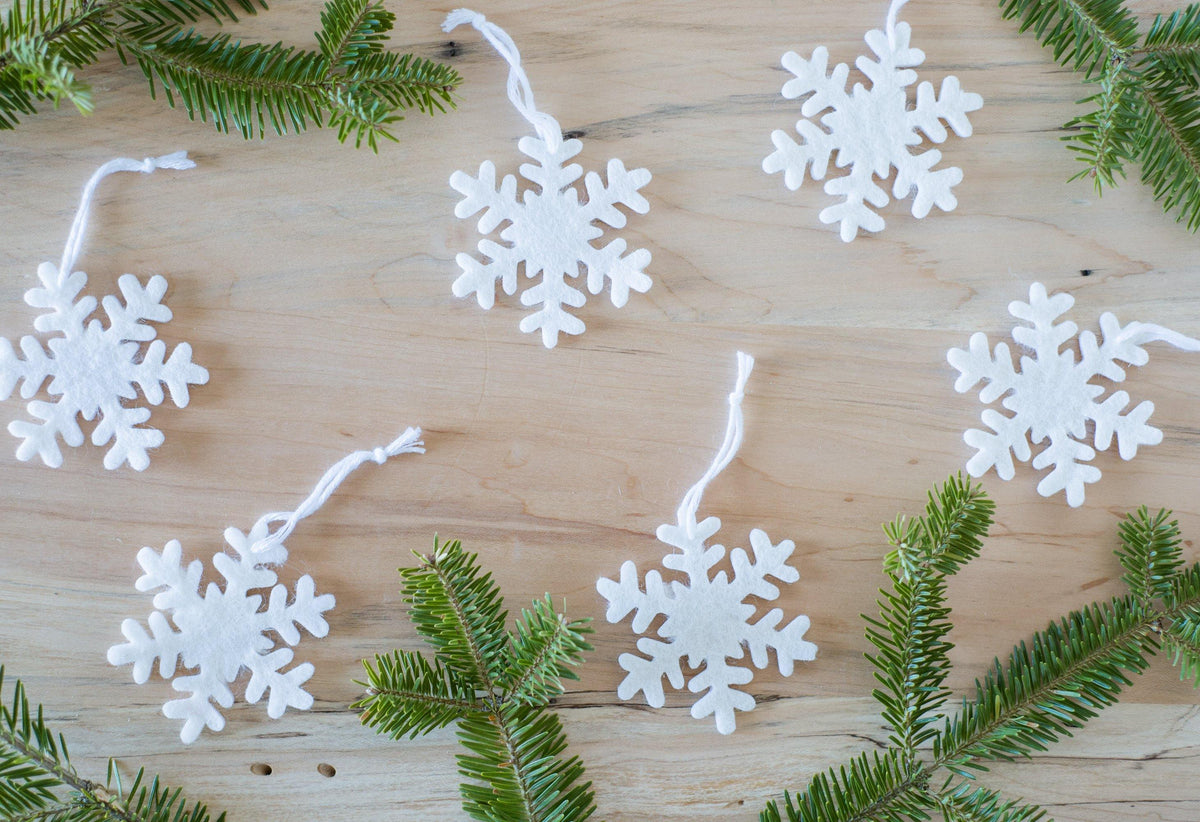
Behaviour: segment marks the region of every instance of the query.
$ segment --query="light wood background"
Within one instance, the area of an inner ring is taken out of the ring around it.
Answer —
[[[167,344],[188,340],[213,377],[184,410],[160,406],[151,419],[167,436],[145,473],[103,470],[101,448],[69,449],[59,471],[14,459],[15,439],[0,449],[0,659],[42,700],[85,771],[102,776],[107,755],[128,771],[142,764],[238,820],[412,820],[460,818],[452,730],[402,744],[375,737],[350,710],[362,656],[420,646],[399,601],[396,571],[437,535],[461,538],[495,573],[513,608],[549,591],[573,614],[597,619],[596,648],[560,708],[574,751],[586,760],[603,819],[754,819],[765,801],[887,738],[873,701],[860,613],[873,611],[884,545],[879,523],[923,506],[925,492],[971,456],[961,433],[979,422],[976,397],[956,394],[944,353],[977,329],[1004,338],[1013,324],[1005,309],[1037,280],[1078,298],[1073,318],[1087,329],[1107,310],[1200,336],[1199,241],[1170,219],[1136,178],[1099,200],[1058,139],[1087,89],[987,2],[913,3],[903,11],[928,57],[920,76],[937,84],[950,72],[985,99],[972,139],[948,139],[943,162],[964,168],[957,211],[914,220],[906,200],[885,208],[886,231],[845,244],[816,216],[831,200],[811,181],[796,193],[759,169],[773,128],[790,128],[799,106],[780,97],[782,53],[827,44],[835,61],[852,61],[887,11],[884,2],[514,2],[480,7],[519,43],[540,105],[583,136],[582,165],[600,170],[611,156],[652,170],[649,215],[633,217],[621,236],[652,251],[654,287],[619,311],[598,297],[579,312],[589,330],[549,351],[516,329],[523,308],[505,296],[490,313],[450,295],[455,253],[475,248],[474,222],[454,219],[449,174],[489,159],[513,173],[527,126],[504,98],[505,66],[473,31],[439,32],[447,6],[405,3],[393,47],[450,60],[465,76],[456,113],[406,120],[378,156],[339,145],[329,132],[243,143],[148,99],[140,73],[108,58],[86,74],[98,91],[95,116],[46,111],[0,137],[0,334],[29,334],[35,312],[22,302],[40,260],[58,259],[84,181],[103,160],[189,149],[197,170],[111,177],[103,186],[82,263],[93,295],[111,293],[121,272],[169,277]],[[429,454],[362,468],[291,539],[285,583],[308,571],[338,602],[327,641],[302,641],[297,657],[315,662],[315,709],[268,721],[263,704],[227,710],[228,727],[185,748],[159,706],[174,693],[162,679],[140,687],[104,660],[124,617],[147,615],[150,599],[134,590],[137,549],[180,538],[187,556],[209,560],[228,524],[247,529],[263,512],[294,507],[325,468],[349,450],[384,443],[409,424],[424,426]],[[632,557],[644,571],[666,552],[652,535],[708,463],[720,438],[738,348],[758,357],[746,400],[746,444],[705,496],[702,513],[723,518],[722,541],[739,546],[753,526],[796,541],[801,580],[779,599],[787,614],[808,613],[820,655],[789,678],[759,671],[750,689],[760,702],[729,738],[688,716],[691,694],[673,695],[661,711],[617,700],[618,655],[634,644],[628,624],[606,625],[595,582]],[[1186,534],[1200,537],[1200,359],[1158,344],[1125,386],[1136,399],[1153,399],[1165,441],[1126,463],[1107,453],[1082,509],[1034,493],[1038,473],[1022,465],[1014,481],[982,480],[999,505],[984,556],[953,581],[955,688],[963,692],[994,656],[1066,610],[1117,593],[1116,524],[1138,504],[1174,508]],[[1200,819],[1198,695],[1161,658],[1116,707],[1036,761],[996,768],[988,783],[1045,805],[1059,821]],[[283,3],[240,28],[245,37],[313,45],[319,2]],[[26,414],[15,397],[2,404],[5,422]],[[1136,3],[1146,17],[1168,4]]]

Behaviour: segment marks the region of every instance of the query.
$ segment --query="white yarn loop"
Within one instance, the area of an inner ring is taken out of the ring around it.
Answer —
[[[529,80],[521,65],[520,53],[511,37],[502,29],[493,23],[487,21],[484,15],[466,8],[460,8],[449,13],[442,24],[443,31],[448,33],[460,25],[469,24],[476,28],[510,66],[507,88],[508,97],[516,109],[535,129],[538,135],[552,151],[557,151],[562,143],[562,128],[554,117],[537,109]]]
[[[80,254],[95,193],[99,184],[105,177],[118,172],[139,172],[148,174],[157,169],[168,169],[183,170],[195,167],[196,163],[188,158],[186,151],[178,151],[161,157],[149,158],[140,161],[129,158],[117,158],[100,166],[85,185],[79,206],[68,236],[58,270],[58,284],[61,286],[72,272]]]
[[[381,465],[391,457],[407,453],[425,453],[420,428],[410,427],[388,446],[352,452],[328,469],[318,482],[308,497],[294,511],[269,513],[260,518],[255,526],[255,530],[266,527],[277,522],[283,522],[282,526],[255,542],[251,548],[251,553],[259,553],[284,542],[290,535],[300,521],[318,511],[348,475],[364,464],[372,461]]]
[[[723,442],[708,470],[686,493],[677,512],[677,523],[691,539],[696,537],[697,516],[702,496],[708,484],[726,468],[738,451],[744,437],[744,423],[742,405],[746,384],[755,364],[752,355],[738,351],[737,356],[738,372],[734,390],[728,396],[730,410]]]
[[[893,0],[888,12],[886,26],[886,33],[889,44],[893,49],[896,47],[895,34],[895,29],[899,11],[909,0]]]
[[[1119,336],[1120,340],[1132,339],[1137,338],[1139,343],[1143,342],[1158,341],[1164,342],[1182,350],[1191,352],[1200,351],[1200,341],[1168,328],[1152,323],[1132,322],[1122,330]]]

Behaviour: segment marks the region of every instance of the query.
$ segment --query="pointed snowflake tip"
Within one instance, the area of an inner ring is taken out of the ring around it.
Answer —
[[[957,166],[934,170],[942,155],[936,148],[915,154],[910,150],[924,142],[921,135],[938,144],[948,137],[943,121],[960,137],[969,137],[973,130],[967,114],[983,107],[981,95],[963,91],[956,76],[945,77],[939,94],[930,82],[922,82],[917,89],[915,106],[910,109],[907,88],[918,79],[912,68],[924,62],[924,52],[909,45],[911,27],[902,21],[888,31],[871,30],[864,38],[878,59],[860,56],[855,64],[871,82],[870,90],[858,83],[848,92],[849,65],[840,63],[829,73],[827,48],[818,46],[808,61],[791,51],[783,56],[781,65],[795,76],[783,85],[782,94],[787,99],[805,98],[796,130],[803,140],[798,143],[784,130],[775,130],[771,136],[775,149],[761,164],[767,174],[783,172],[785,185],[792,191],[800,187],[807,173],[815,180],[824,179],[832,159],[838,168],[851,167],[848,175],[830,178],[823,187],[827,194],[843,199],[819,213],[822,223],[839,223],[842,241],[852,242],[860,229],[876,232],[884,230],[884,220],[872,207],[881,208],[889,202],[888,193],[875,180],[887,178],[894,166],[897,172],[891,195],[900,200],[913,194],[912,215],[920,220],[935,206],[946,212],[958,206],[952,190],[962,179],[962,171]],[[823,112],[819,125],[812,120]]]
[[[1076,338],[1078,328],[1073,321],[1057,322],[1075,302],[1066,292],[1050,297],[1041,282],[1031,285],[1028,302],[1013,301],[1008,313],[1025,324],[1014,326],[1011,339],[1031,352],[1021,357],[1018,371],[1007,344],[999,341],[991,351],[986,334],[972,334],[967,349],[950,349],[946,359],[959,373],[954,389],[963,394],[982,382],[978,398],[987,405],[999,400],[1007,415],[989,407],[980,416],[988,430],[969,429],[963,440],[977,451],[967,464],[968,473],[978,478],[994,467],[1000,479],[1009,480],[1015,475],[1013,458],[1024,463],[1032,458],[1033,469],[1053,468],[1037,485],[1038,493],[1048,497],[1064,490],[1069,506],[1076,507],[1084,503],[1086,485],[1100,480],[1101,471],[1089,463],[1098,451],[1107,450],[1115,436],[1121,459],[1132,460],[1140,446],[1159,444],[1163,432],[1147,423],[1155,406],[1147,400],[1126,411],[1131,399],[1125,391],[1115,391],[1102,400],[1106,387],[1093,382],[1097,376],[1119,383],[1127,375],[1122,364],[1140,366],[1149,360],[1143,344],[1160,340],[1187,351],[1200,351],[1200,342],[1157,325],[1134,321],[1122,327],[1115,316],[1107,312],[1100,317],[1102,341],[1090,330],[1078,334],[1078,357],[1072,347],[1061,348]],[[1030,443],[1047,445],[1034,457]],[[1093,427],[1092,446],[1086,443],[1089,422]]]
[[[535,185],[518,198],[516,177],[507,174],[497,188],[495,167],[489,160],[482,163],[475,178],[456,170],[449,184],[464,197],[455,208],[455,215],[466,219],[482,211],[477,230],[487,236],[506,223],[498,235],[503,245],[486,236],[478,244],[482,259],[461,252],[455,259],[462,271],[451,287],[457,297],[475,296],[482,309],[493,307],[497,282],[509,296],[517,292],[519,267],[528,279],[541,278],[539,282],[520,293],[520,304],[535,310],[523,318],[519,327],[526,333],[540,331],[544,346],[555,347],[560,334],[582,334],[585,323],[567,309],[583,307],[587,298],[583,290],[571,284],[584,271],[587,290],[598,295],[608,282],[613,305],[623,307],[631,291],[644,293],[653,283],[645,271],[651,260],[650,252],[640,248],[628,254],[625,239],[617,238],[600,247],[592,244],[605,233],[599,224],[618,229],[625,226],[626,216],[617,205],[643,215],[650,207],[640,191],[652,178],[646,169],[627,170],[619,159],[609,160],[606,181],[593,171],[583,178],[587,199],[581,203],[577,184],[583,169],[577,164],[563,164],[578,154],[582,143],[574,139],[562,141],[553,148],[540,138],[523,137],[518,148],[537,162],[520,165],[520,175]]]
[[[172,312],[160,302],[168,286],[164,278],[155,274],[144,286],[135,276],[126,273],[117,281],[123,299],[108,295],[101,301],[109,326],[92,317],[98,302],[91,296],[79,297],[88,279],[82,271],[63,276],[52,263],[44,263],[37,268],[41,286],[28,290],[24,299],[30,306],[47,310],[35,319],[34,326],[38,332],[58,334],[47,341],[45,349],[35,336],[21,337],[19,356],[8,339],[0,338],[0,399],[6,399],[19,383],[23,397],[30,400],[49,379],[46,390],[55,402],[30,401],[27,412],[38,422],[12,421],[7,429],[21,440],[16,457],[24,462],[38,456],[49,467],[60,467],[62,460],[59,440],[72,447],[83,445],[84,435],[77,420],[98,420],[91,435],[93,445],[111,445],[104,459],[105,468],[114,469],[127,463],[136,470],[144,470],[149,464],[148,451],[164,442],[161,431],[141,425],[150,419],[151,410],[126,404],[138,398],[138,388],[149,405],[160,405],[165,397],[162,385],[166,385],[173,403],[181,408],[189,404],[189,385],[206,384],[209,376],[205,369],[191,361],[191,346],[181,342],[168,357],[166,348],[149,322],[167,323]]]
[[[280,563],[287,556],[282,544],[257,554],[251,549],[252,537],[232,528],[225,535],[237,555],[215,554],[212,564],[225,580],[224,590],[212,582],[200,593],[203,564],[197,560],[183,566],[179,541],[171,540],[160,553],[145,547],[137,556],[144,573],[135,583],[139,591],[157,591],[153,603],[156,610],[148,618],[149,633],[133,619],[124,620],[121,631],[127,642],[110,647],[107,657],[112,666],[132,664],[134,682],[146,682],[157,658],[160,677],[173,680],[172,687],[188,696],[166,702],[162,712],[169,718],[185,720],[179,735],[184,743],[193,743],[205,727],[219,732],[226,722],[218,707],[230,708],[235,700],[230,686],[245,669],[251,673],[245,692],[246,702],[255,703],[269,692],[268,715],[278,719],[290,706],[304,711],[312,706],[314,698],[301,687],[312,677],[313,666],[306,662],[284,671],[294,658],[291,648],[275,648],[275,636],[292,647],[301,640],[300,628],[319,638],[329,633],[324,613],[336,605],[333,595],[316,595],[312,577],[300,577],[291,600],[284,585],[277,585],[277,574],[263,565]],[[265,526],[259,529],[258,539],[265,535]]]

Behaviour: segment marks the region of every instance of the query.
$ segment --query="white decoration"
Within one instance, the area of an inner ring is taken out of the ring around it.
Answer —
[[[520,321],[520,329],[527,333],[540,330],[545,347],[555,347],[560,333],[583,334],[585,323],[565,309],[583,307],[587,298],[583,291],[568,283],[586,269],[588,291],[598,295],[609,281],[611,302],[618,307],[626,305],[630,291],[646,292],[653,283],[644,270],[652,258],[646,248],[627,253],[626,241],[618,237],[600,248],[591,244],[605,233],[596,223],[623,229],[627,218],[617,205],[645,215],[650,205],[638,191],[652,179],[646,168],[629,171],[619,159],[608,160],[607,183],[594,171],[583,178],[588,200],[581,203],[577,183],[583,171],[578,164],[563,165],[581,152],[580,140],[563,140],[561,128],[555,118],[536,109],[527,76],[521,67],[519,51],[506,33],[476,12],[460,8],[448,16],[442,28],[448,32],[465,22],[475,26],[511,66],[507,91],[514,106],[534,127],[538,136],[521,138],[518,148],[538,164],[521,164],[520,175],[538,188],[526,189],[518,199],[516,177],[507,174],[497,187],[496,169],[492,161],[483,161],[475,178],[459,170],[450,177],[450,185],[465,197],[455,208],[456,217],[468,218],[481,211],[477,229],[484,237],[477,246],[485,260],[461,252],[455,258],[463,273],[453,283],[452,292],[460,298],[474,294],[482,309],[493,307],[497,281],[509,296],[517,290],[519,265],[529,279],[541,276],[540,282],[521,293],[521,305],[538,308]],[[503,245],[486,237],[506,222],[499,235]]]
[[[1126,372],[1119,362],[1141,367],[1149,360],[1143,344],[1159,340],[1188,351],[1200,351],[1199,341],[1157,325],[1133,321],[1122,327],[1113,313],[1105,312],[1099,320],[1103,341],[1088,329],[1078,335],[1079,358],[1071,347],[1062,352],[1059,347],[1075,338],[1078,328],[1074,322],[1055,323],[1075,303],[1071,294],[1059,293],[1050,298],[1041,282],[1031,285],[1028,303],[1013,300],[1008,309],[1013,317],[1027,324],[1013,327],[1012,340],[1033,352],[1020,358],[1020,370],[1014,369],[1012,356],[1005,342],[998,342],[991,353],[987,336],[979,331],[971,336],[968,349],[950,349],[946,359],[960,373],[954,387],[963,394],[982,381],[979,398],[987,405],[1003,397],[1001,405],[1012,412],[1011,417],[986,407],[980,417],[990,431],[971,429],[964,433],[965,443],[978,450],[966,465],[971,476],[979,477],[994,467],[1001,479],[1010,480],[1015,475],[1013,456],[1024,463],[1031,459],[1030,443],[1048,443],[1031,461],[1035,469],[1054,467],[1038,484],[1037,491],[1046,498],[1065,489],[1068,504],[1075,508],[1085,501],[1085,485],[1100,480],[1101,470],[1087,463],[1100,451],[1108,449],[1115,434],[1121,459],[1132,460],[1139,446],[1161,443],[1163,432],[1147,423],[1155,405],[1147,400],[1126,412],[1131,397],[1122,389],[1099,401],[1107,388],[1092,382],[1098,375],[1114,382],[1123,382]],[[1094,424],[1094,449],[1086,444],[1088,422]]]
[[[910,46],[911,26],[895,19],[906,0],[892,0],[885,31],[871,30],[864,37],[878,61],[860,55],[855,65],[871,82],[870,90],[856,82],[851,93],[845,91],[849,67],[842,62],[827,75],[828,49],[819,45],[807,61],[789,50],[781,64],[796,77],[783,85],[782,95],[790,100],[810,95],[803,103],[796,129],[804,140],[799,145],[781,129],[771,133],[776,150],[762,162],[766,173],[784,172],[785,185],[791,190],[799,189],[807,171],[815,181],[824,179],[833,152],[837,168],[851,167],[849,175],[829,179],[824,186],[825,193],[845,200],[822,210],[819,217],[823,224],[839,222],[842,241],[851,242],[860,228],[877,232],[884,229],[885,220],[868,206],[880,208],[889,202],[888,194],[873,178],[887,178],[893,165],[897,172],[891,196],[903,200],[915,190],[911,214],[923,219],[934,205],[946,212],[958,206],[952,188],[962,180],[962,170],[956,167],[933,170],[943,155],[936,148],[913,155],[909,150],[923,142],[920,131],[931,141],[942,144],[948,136],[943,120],[961,137],[969,137],[973,130],[966,113],[982,108],[982,96],[963,91],[956,76],[945,77],[937,97],[932,84],[924,81],[917,88],[915,107],[909,108],[907,88],[918,79],[912,68],[924,62],[924,52]],[[820,119],[821,127],[810,119],[829,109]]]
[[[185,341],[169,354],[149,322],[170,322],[173,313],[161,303],[168,281],[156,274],[143,285],[133,274],[123,274],[117,282],[125,303],[115,296],[106,296],[101,303],[109,321],[106,328],[94,314],[98,302],[93,296],[80,297],[88,278],[83,271],[72,271],[80,253],[92,200],[99,181],[118,171],[151,172],[157,168],[184,169],[195,167],[183,151],[142,161],[114,159],[97,170],[87,185],[59,266],[43,261],[36,272],[42,285],[25,292],[26,304],[48,310],[33,321],[37,332],[60,334],[47,342],[48,352],[34,336],[21,337],[19,356],[8,339],[0,336],[0,400],[7,399],[20,382],[22,398],[33,398],[48,378],[47,390],[56,402],[30,401],[27,412],[40,423],[13,420],[7,429],[22,441],[15,455],[24,462],[38,455],[47,466],[60,467],[63,458],[57,438],[73,448],[83,444],[84,436],[77,419],[92,420],[100,417],[90,437],[97,447],[113,442],[104,459],[104,467],[114,470],[126,462],[138,472],[149,466],[148,450],[163,444],[163,433],[152,427],[140,427],[152,416],[149,409],[125,404],[137,399],[139,387],[147,403],[159,406],[164,400],[164,384],[174,405],[185,408],[189,401],[189,384],[206,384],[209,372],[191,361],[191,347]]]
[[[230,708],[235,700],[230,686],[245,668],[250,672],[244,700],[255,704],[269,691],[268,716],[279,719],[289,707],[307,711],[314,698],[302,688],[315,670],[307,661],[283,671],[293,660],[293,650],[276,646],[276,635],[290,647],[300,641],[299,625],[317,639],[328,635],[328,625],[323,615],[336,604],[332,594],[315,595],[315,583],[307,573],[297,581],[293,598],[268,566],[281,566],[289,556],[284,543],[299,521],[317,511],[349,473],[370,460],[382,465],[388,458],[405,453],[425,453],[418,428],[409,428],[388,447],[352,452],[328,470],[306,500],[295,511],[263,515],[247,534],[231,526],[223,536],[237,556],[217,552],[211,564],[226,579],[223,590],[214,581],[200,594],[204,565],[197,559],[183,566],[179,541],[168,541],[161,554],[146,546],[136,557],[144,573],[134,584],[139,591],[157,591],[148,620],[149,634],[137,620],[125,619],[120,628],[127,642],[109,648],[107,658],[114,667],[131,663],[134,682],[146,683],[157,659],[159,674],[187,697],[166,702],[162,712],[169,718],[185,720],[179,735],[184,744],[195,741],[205,726],[218,732],[226,722],[217,707]],[[264,595],[251,592],[270,589],[263,609]],[[284,523],[273,532],[268,529],[275,522]]]
[[[659,526],[656,536],[662,542],[679,550],[663,558],[663,567],[686,575],[687,581],[664,581],[656,569],[646,573],[644,591],[640,586],[636,565],[630,560],[621,565],[619,581],[601,578],[596,589],[609,602],[605,618],[613,624],[633,612],[633,632],[641,635],[657,617],[666,617],[657,633],[663,640],[640,637],[636,647],[645,656],[629,653],[620,655],[618,662],[627,673],[617,692],[626,701],[642,691],[649,706],[664,706],[663,677],[677,690],[684,686],[683,660],[692,668],[704,667],[686,683],[690,692],[703,694],[690,709],[696,719],[714,715],[717,730],[725,735],[735,731],[735,712],[754,709],[754,697],[732,686],[749,684],[754,674],[748,667],[729,663],[743,659],[748,648],[752,664],[761,670],[769,664],[768,650],[774,650],[781,675],[791,676],[794,661],[815,660],[817,645],[802,639],[810,624],[807,616],[799,616],[780,629],[783,611],[775,607],[756,622],[750,622],[756,609],[747,597],[775,600],[781,592],[769,577],[788,584],[797,581],[800,573],[787,563],[796,546],[789,539],[773,545],[766,533],[756,528],[750,532],[753,561],[741,547],[731,550],[732,579],[723,570],[710,577],[710,571],[726,556],[724,546],[706,544],[722,527],[718,517],[695,520],[706,485],[729,464],[741,443],[743,431],[741,403],[754,358],[739,351],[737,388],[729,395],[730,415],[724,442],[706,474],[687,492],[678,510],[676,523]]]

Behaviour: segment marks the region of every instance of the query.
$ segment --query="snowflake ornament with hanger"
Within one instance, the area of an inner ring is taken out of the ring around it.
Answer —
[[[331,467],[296,511],[266,514],[246,533],[231,527],[223,536],[236,555],[214,554],[212,565],[226,581],[223,589],[213,581],[201,592],[200,583],[206,569],[198,559],[183,565],[180,542],[171,539],[160,553],[147,546],[136,557],[144,573],[135,583],[139,591],[156,591],[147,631],[137,620],[125,619],[120,629],[127,642],[109,648],[107,658],[114,667],[131,663],[134,682],[144,684],[157,664],[159,675],[188,696],[166,702],[162,711],[168,718],[185,720],[179,735],[184,744],[195,741],[205,726],[219,732],[226,722],[217,707],[230,708],[235,698],[230,686],[244,669],[250,672],[244,699],[253,705],[269,691],[268,716],[279,719],[289,707],[307,711],[314,699],[303,687],[315,670],[307,661],[286,670],[301,636],[297,625],[318,639],[328,635],[328,625],[323,615],[336,604],[331,594],[316,595],[314,580],[307,574],[298,579],[292,598],[271,567],[281,566],[289,556],[284,543],[299,522],[319,509],[348,474],[370,460],[382,465],[390,457],[406,453],[424,453],[419,429],[411,428],[386,447],[353,452]],[[276,522],[284,523],[273,532],[268,529]],[[286,646],[277,648],[277,635]]]
[[[587,199],[581,203],[577,183],[583,171],[577,163],[565,164],[581,152],[581,141],[564,138],[556,118],[536,109],[533,94],[516,46],[506,32],[477,13],[463,8],[449,14],[442,27],[447,32],[465,23],[472,24],[510,65],[508,95],[515,108],[534,126],[537,137],[523,137],[517,147],[537,163],[520,165],[520,174],[538,189],[527,188],[518,199],[516,177],[507,174],[497,186],[496,168],[490,160],[482,162],[475,177],[456,170],[449,184],[464,197],[455,208],[456,217],[469,218],[480,211],[478,248],[484,260],[460,252],[455,259],[462,271],[451,287],[457,297],[475,296],[482,309],[493,307],[497,282],[509,296],[516,292],[520,267],[529,280],[539,276],[541,281],[520,293],[521,305],[537,309],[520,320],[520,329],[527,333],[540,330],[545,347],[555,347],[560,333],[582,335],[586,324],[567,309],[583,307],[587,295],[572,283],[585,268],[587,289],[598,295],[608,281],[611,301],[617,308],[626,305],[630,291],[646,292],[653,283],[644,270],[651,260],[650,252],[640,248],[628,253],[625,239],[617,238],[602,246],[592,245],[604,235],[601,223],[618,230],[626,225],[626,216],[617,206],[645,215],[650,205],[639,192],[652,178],[645,168],[627,170],[620,159],[609,159],[606,182],[594,171],[583,178]],[[498,243],[488,237],[505,222]]]
[[[782,95],[789,100],[807,96],[796,129],[804,140],[798,144],[784,130],[771,133],[776,150],[763,161],[763,170],[770,174],[783,171],[785,184],[791,191],[799,188],[808,172],[814,181],[824,179],[832,157],[837,168],[851,167],[848,175],[830,178],[823,187],[826,193],[844,200],[821,211],[821,223],[840,223],[840,236],[845,243],[853,240],[860,228],[876,232],[884,229],[884,219],[870,207],[881,208],[889,202],[888,193],[874,178],[885,179],[897,169],[891,195],[900,200],[915,192],[911,214],[918,219],[926,216],[934,205],[946,212],[958,206],[952,189],[964,176],[957,166],[934,170],[942,155],[936,148],[914,154],[909,150],[923,143],[922,134],[934,143],[943,143],[948,136],[942,120],[961,137],[969,137],[973,130],[967,114],[983,107],[981,95],[963,91],[956,76],[947,76],[937,94],[930,82],[921,82],[916,91],[916,105],[909,109],[907,88],[918,79],[914,68],[926,59],[922,50],[910,47],[911,28],[907,22],[897,22],[898,11],[908,0],[892,0],[885,31],[870,30],[864,38],[878,60],[860,56],[855,65],[872,82],[869,90],[858,82],[848,94],[846,89],[849,67],[843,62],[827,73],[829,53],[823,45],[816,48],[808,61],[790,51],[783,56],[782,65],[796,77],[783,84]],[[825,110],[818,126],[812,119]]]
[[[992,353],[987,336],[980,331],[972,335],[967,349],[951,348],[946,358],[959,373],[954,390],[963,394],[982,381],[979,397],[985,405],[999,400],[1011,417],[987,407],[980,417],[989,430],[969,429],[963,440],[978,451],[967,464],[968,473],[978,478],[993,467],[1002,480],[1011,480],[1015,474],[1013,458],[1026,463],[1031,457],[1030,443],[1048,443],[1032,460],[1033,469],[1053,467],[1036,488],[1046,498],[1064,490],[1069,506],[1076,507],[1085,502],[1085,485],[1100,480],[1101,470],[1087,463],[1116,438],[1121,459],[1132,460],[1139,446],[1159,444],[1163,432],[1147,423],[1155,405],[1147,400],[1126,411],[1131,397],[1121,389],[1100,400],[1107,388],[1092,381],[1099,376],[1120,383],[1127,375],[1121,363],[1140,367],[1149,361],[1143,345],[1157,340],[1187,351],[1200,351],[1200,342],[1158,325],[1133,321],[1123,327],[1110,311],[1100,315],[1101,342],[1090,329],[1078,334],[1079,357],[1073,349],[1060,350],[1061,346],[1075,339],[1079,327],[1072,321],[1056,322],[1073,306],[1074,298],[1065,292],[1049,297],[1042,283],[1031,285],[1028,302],[1013,301],[1007,310],[1025,325],[1014,326],[1011,338],[1032,353],[1020,357],[1020,370],[1015,369],[1007,344],[998,341]],[[1094,448],[1086,444],[1088,423],[1092,423]]]
[[[656,569],[648,572],[642,589],[635,562],[622,563],[619,580],[599,579],[596,590],[608,601],[606,620],[615,624],[633,612],[633,632],[642,635],[656,618],[666,617],[657,632],[661,640],[643,636],[636,643],[639,654],[625,653],[617,660],[627,674],[618,689],[619,698],[628,700],[641,691],[652,708],[664,706],[663,677],[677,690],[685,686],[684,661],[690,668],[704,667],[686,681],[689,691],[703,695],[692,705],[691,715],[698,719],[713,715],[718,732],[728,734],[735,730],[735,711],[749,711],[756,705],[753,696],[733,686],[749,684],[754,674],[746,665],[729,664],[744,659],[747,649],[754,666],[763,670],[769,663],[768,651],[773,650],[781,675],[791,676],[795,661],[815,660],[817,646],[803,638],[810,624],[807,616],[798,616],[782,628],[783,611],[775,607],[754,623],[755,605],[746,601],[750,596],[773,601],[781,593],[771,578],[787,584],[797,581],[800,573],[787,563],[796,546],[788,539],[774,545],[764,531],[754,528],[749,536],[753,559],[740,547],[729,552],[733,577],[722,570],[713,575],[712,570],[726,555],[724,546],[706,544],[721,528],[720,518],[708,517],[698,523],[696,517],[705,486],[727,466],[739,448],[743,433],[742,397],[754,361],[749,355],[738,352],[738,382],[729,397],[730,415],[723,444],[708,471],[684,496],[674,524],[662,524],[655,533],[660,541],[679,551],[663,557],[663,567],[686,576],[686,580],[665,581]]]
[[[31,400],[27,410],[38,422],[12,421],[7,430],[22,440],[16,456],[24,462],[38,455],[47,466],[59,467],[63,459],[58,440],[76,448],[85,440],[78,421],[99,419],[92,432],[92,443],[101,446],[112,443],[104,458],[104,467],[113,470],[126,463],[136,470],[144,470],[149,464],[148,450],[162,444],[164,437],[158,429],[140,426],[151,418],[150,409],[126,404],[138,398],[138,388],[151,406],[164,402],[164,384],[174,405],[183,408],[189,403],[189,385],[206,384],[209,372],[191,361],[191,346],[183,341],[169,354],[149,322],[166,323],[173,313],[160,302],[168,286],[163,276],[153,275],[144,286],[133,274],[123,274],[117,282],[125,302],[110,294],[101,303],[109,321],[106,328],[94,314],[98,302],[91,296],[79,297],[88,279],[84,272],[73,270],[80,254],[94,194],[100,181],[112,173],[127,171],[150,173],[157,169],[189,169],[196,165],[182,152],[142,161],[119,158],[99,167],[86,186],[59,265],[44,261],[36,271],[42,286],[28,290],[24,301],[35,308],[48,309],[33,321],[36,331],[58,334],[47,341],[45,350],[37,337],[23,336],[19,344],[21,357],[7,338],[0,337],[0,399],[7,399],[19,383],[23,399],[32,399],[48,379],[48,395],[59,398],[54,402]]]

